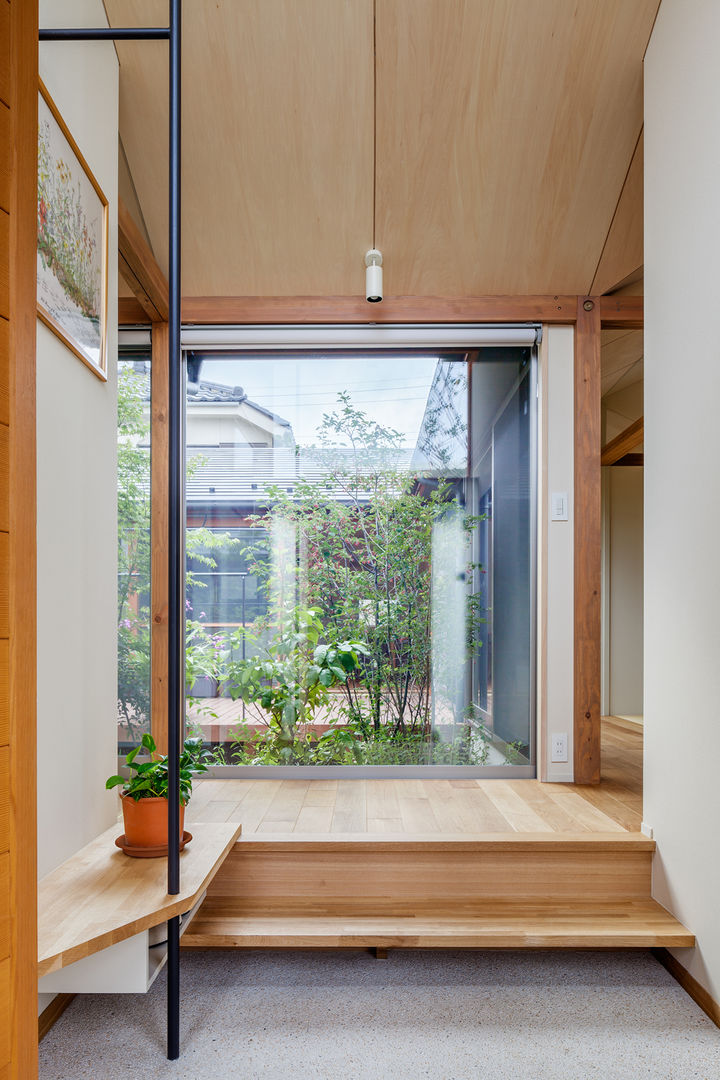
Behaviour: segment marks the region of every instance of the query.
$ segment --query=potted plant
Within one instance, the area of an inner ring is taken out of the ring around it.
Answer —
[[[165,854],[168,847],[168,757],[159,755],[153,736],[145,732],[140,743],[126,756],[125,763],[133,772],[128,778],[118,775],[109,776],[105,788],[110,789],[123,785],[120,795],[125,829],[124,837],[119,838],[118,845],[127,852]],[[205,772],[213,759],[212,753],[204,748],[201,736],[185,739],[179,765],[180,805],[180,841],[187,840],[184,830],[184,810],[191,797],[194,774]],[[142,750],[148,751],[150,758],[139,763],[135,761]]]

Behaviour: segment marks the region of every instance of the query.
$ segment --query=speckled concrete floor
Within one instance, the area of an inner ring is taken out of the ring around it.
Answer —
[[[172,1064],[164,1058],[165,985],[163,976],[148,995],[77,997],[41,1045],[41,1080],[164,1080],[256,1080],[526,1080],[717,1080],[720,1075],[720,1032],[648,953],[556,952],[391,952],[386,962],[365,953],[245,953],[230,950],[182,953],[182,1056]]]

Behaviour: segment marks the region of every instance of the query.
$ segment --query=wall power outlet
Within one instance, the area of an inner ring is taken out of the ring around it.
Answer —
[[[567,733],[554,733],[551,738],[551,762],[556,763],[568,762],[568,737]]]

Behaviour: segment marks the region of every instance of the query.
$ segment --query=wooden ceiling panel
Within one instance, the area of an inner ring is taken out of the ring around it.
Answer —
[[[659,0],[389,0],[377,0],[378,97],[377,154],[377,242],[385,257],[387,290],[396,293],[469,294],[583,292],[589,291],[642,125],[642,60]]]
[[[642,330],[619,331],[606,330],[602,332],[601,351],[601,368],[604,393],[620,379],[643,357],[644,347],[644,334]]]
[[[641,133],[622,191],[591,289],[591,293],[599,295],[613,289],[643,266],[644,254],[643,208],[644,154],[643,137]]]
[[[183,293],[193,295],[353,294],[363,286],[364,253],[372,244],[373,143],[372,3],[367,0],[201,0],[183,5]],[[121,69],[120,121],[122,138],[154,252],[164,270],[167,266],[167,45],[144,43],[117,43]],[[164,25],[168,4],[160,0],[105,0],[112,25]]]
[[[376,0],[377,86],[376,176],[373,184],[373,0],[193,0],[183,6],[183,290],[186,295],[359,295],[363,287],[363,257],[373,238],[373,198],[376,204],[376,243],[384,253],[386,293],[450,296],[587,292],[596,274],[642,126],[642,58],[660,0]],[[117,43],[121,66],[121,136],[154,252],[165,269],[167,260],[167,45],[158,43]],[[167,0],[104,0],[113,25],[164,24]]]

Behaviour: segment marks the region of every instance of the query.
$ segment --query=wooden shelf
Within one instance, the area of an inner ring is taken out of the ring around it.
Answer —
[[[240,834],[241,826],[236,823],[201,823],[188,825],[194,839],[180,855],[181,891],[176,897],[167,895],[167,864],[165,859],[137,859],[126,856],[113,845],[121,827],[115,824],[40,881],[38,903],[38,977],[43,976],[134,936],[192,908],[211,882]]]
[[[227,916],[206,914],[204,904],[183,938],[183,947],[306,948],[370,947],[383,948],[608,948],[693,947],[694,936],[655,901],[649,899],[600,904],[512,901],[483,904],[471,915],[438,914],[433,916],[290,916],[286,914],[271,916]]]

